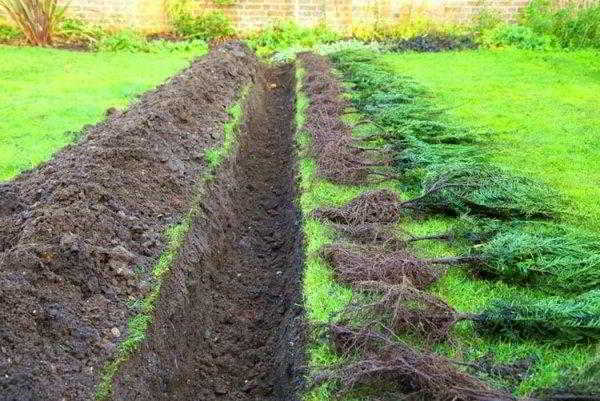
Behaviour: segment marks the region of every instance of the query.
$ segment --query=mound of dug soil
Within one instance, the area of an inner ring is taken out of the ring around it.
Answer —
[[[9,183],[0,184],[0,400],[5,401],[91,400],[103,365],[114,355],[117,343],[126,336],[127,319],[133,314],[126,302],[143,296],[149,289],[149,268],[164,247],[162,233],[168,225],[178,221],[187,209],[194,182],[203,168],[203,149],[222,144],[223,123],[228,119],[226,108],[234,102],[241,88],[252,81],[258,67],[257,60],[243,44],[228,44],[217,49],[156,90],[145,95],[137,105],[122,113],[114,113],[104,122],[88,129],[82,141],[61,151],[53,160]]]
[[[169,276],[163,283],[153,323],[139,352],[123,366],[113,383],[114,400],[159,400],[198,401],[229,400],[292,401],[297,399],[295,392],[303,375],[299,368],[303,361],[301,322],[302,318],[301,297],[302,241],[299,212],[296,206],[296,179],[294,133],[294,69],[288,66],[261,71],[245,106],[244,121],[238,134],[238,150],[205,188],[194,220]]]

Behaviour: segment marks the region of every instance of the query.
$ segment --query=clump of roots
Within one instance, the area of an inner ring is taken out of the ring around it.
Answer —
[[[343,237],[363,245],[378,245],[385,249],[396,250],[404,249],[414,236],[411,234],[395,227],[389,224],[367,223],[358,225],[336,224],[333,223],[329,226]]]
[[[456,311],[440,298],[434,295],[416,288],[406,277],[403,282],[399,284],[391,285],[375,281],[368,281],[355,283],[355,287],[360,290],[372,292],[380,295],[376,301],[370,303],[358,305],[351,304],[346,311],[348,317],[358,318],[363,321],[376,319],[380,324],[397,334],[410,333],[418,334],[425,342],[430,344],[442,342],[449,339],[451,329],[458,322],[468,318],[468,315],[464,315]]]
[[[438,401],[495,401],[514,400],[509,394],[493,389],[480,380],[467,374],[454,362],[430,352],[421,351],[402,342],[393,341],[389,336],[367,328],[355,328],[350,326],[332,325],[329,329],[329,335],[337,350],[355,361],[344,366],[320,372],[313,380],[317,384],[325,380],[333,380],[339,384],[339,393],[343,394],[362,386],[385,387],[390,388],[404,399],[418,399]]]
[[[313,212],[313,216],[321,220],[326,220],[334,223],[358,226],[367,223],[396,223],[404,214],[405,209],[397,194],[389,190],[375,190],[366,192],[354,199],[346,205],[340,208],[330,207],[326,207],[318,208]]]
[[[305,53],[298,56],[305,68],[306,74],[303,80],[303,89],[308,97],[310,102],[306,110],[306,121],[303,129],[312,135],[312,151],[317,161],[318,175],[338,184],[364,184],[369,176],[368,163],[359,150],[351,146],[353,142],[351,127],[342,121],[341,117],[348,104],[342,97],[343,91],[339,81],[331,73],[332,66],[326,58],[315,54]]]
[[[307,71],[303,81],[303,89],[310,101],[305,113],[306,121],[303,129],[312,135],[312,152],[317,162],[319,176],[338,184],[360,185],[369,182],[369,177],[374,174],[379,174],[375,167],[386,165],[389,161],[371,161],[369,151],[356,146],[352,134],[352,127],[342,121],[342,116],[348,106],[347,101],[343,99],[343,89],[339,80],[331,74],[332,64],[324,57],[310,53],[304,53],[298,56]]]
[[[332,267],[338,281],[351,285],[367,281],[376,281],[389,284],[404,284],[408,278],[417,289],[424,289],[439,279],[445,269],[438,265],[433,265],[415,257],[405,250],[400,250],[392,252],[387,252],[377,248],[357,247],[352,248],[339,244],[333,244],[323,248],[322,253],[325,259]]]

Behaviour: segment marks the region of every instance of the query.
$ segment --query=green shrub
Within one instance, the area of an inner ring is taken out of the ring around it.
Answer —
[[[192,40],[177,42],[172,42],[161,40],[148,41],[143,35],[131,30],[125,30],[112,34],[108,34],[100,39],[96,44],[96,49],[100,51],[116,51],[145,52],[147,53],[156,52],[189,50],[197,48],[207,49],[208,46],[204,40]]]
[[[14,26],[8,24],[0,19],[0,42],[9,42],[22,37],[22,32]]]
[[[572,7],[559,11],[556,15],[556,22],[554,28],[554,34],[558,39],[560,45],[564,47],[581,48],[587,47],[600,48],[600,3],[596,5],[580,9]]]
[[[100,26],[92,26],[79,19],[72,18],[68,18],[61,22],[58,28],[59,35],[64,39],[70,42],[82,43],[86,44],[90,47],[95,47],[102,38],[109,35]]]
[[[320,24],[314,27],[310,28],[301,27],[293,21],[284,21],[249,36],[248,41],[251,47],[254,48],[259,56],[266,56],[277,51],[292,47],[300,47],[308,49],[320,44],[334,42],[340,39],[340,35],[330,29],[324,24]]]
[[[410,14],[406,17],[395,18],[393,22],[383,21],[378,21],[374,23],[358,24],[352,26],[352,37],[365,42],[377,42],[395,40],[409,39],[420,36],[436,35],[439,36],[461,36],[467,33],[462,25],[437,21],[423,15],[425,10],[415,10],[415,14]]]
[[[472,18],[471,25],[471,29],[473,33],[479,36],[486,32],[495,28],[502,24],[502,18],[496,10],[485,7],[478,13]]]
[[[551,9],[552,1],[550,0],[533,0],[528,3],[528,5],[521,10],[519,15],[518,22],[521,24],[529,27],[537,33],[546,34],[552,32],[554,23]]]
[[[496,47],[511,46],[523,49],[538,50],[548,49],[553,47],[553,37],[536,33],[532,28],[526,26],[511,24],[503,24],[483,33],[479,40],[482,45],[489,47]]]
[[[182,15],[177,19],[173,21],[174,28],[176,33],[184,38],[191,39],[212,40],[217,38],[233,36],[236,32],[230,19],[221,11],[212,11],[214,12],[205,13],[199,16],[186,15]]]
[[[204,10],[200,10],[197,16],[195,7],[190,0],[175,0],[167,3],[167,14],[170,22],[176,34],[188,39],[192,39],[211,40],[219,38],[232,36],[236,34],[231,19],[226,16],[221,10],[208,12]],[[221,6],[229,6],[235,3],[235,0],[214,0],[215,4]]]
[[[521,12],[519,19],[520,23],[530,28],[539,35],[550,35],[556,38],[557,43],[561,46],[567,48],[583,48],[587,47],[600,48],[600,1],[586,6],[580,6],[575,3],[570,3],[565,7],[561,7],[557,0],[532,0]]]

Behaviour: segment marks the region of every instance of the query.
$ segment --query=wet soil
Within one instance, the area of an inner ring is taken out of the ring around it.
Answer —
[[[144,296],[150,289],[150,269],[164,248],[164,230],[175,222],[188,210],[194,184],[204,169],[203,150],[223,142],[223,125],[228,119],[227,107],[235,102],[242,88],[253,82],[259,63],[244,44],[227,44],[217,49],[154,91],[143,96],[139,103],[124,112],[111,112],[106,122],[86,129],[81,141],[62,150],[51,161],[32,171],[24,173],[11,182],[0,184],[0,401],[92,400],[102,367],[115,355],[117,344],[127,336],[127,321],[136,311],[128,307],[131,302]]]
[[[303,342],[301,295],[302,249],[301,216],[296,204],[295,125],[294,69],[288,66],[267,69],[259,75],[245,105],[244,121],[238,133],[238,147],[233,157],[225,163],[212,181],[204,188],[196,216],[167,280],[163,284],[154,319],[142,348],[122,369],[113,382],[113,400],[253,400],[294,401],[302,378]]]

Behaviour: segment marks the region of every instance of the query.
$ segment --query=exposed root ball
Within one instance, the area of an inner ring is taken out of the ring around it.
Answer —
[[[404,209],[400,200],[394,192],[387,190],[375,190],[366,192],[353,200],[345,206],[340,208],[328,207],[318,208],[313,212],[313,216],[321,220],[327,220],[335,223],[357,225],[361,225],[367,223],[392,223],[397,222],[402,215]]]
[[[416,258],[406,251],[401,250],[389,253],[381,250],[353,249],[338,244],[325,247],[322,251],[325,258],[334,270],[338,281],[351,285],[366,281],[377,281],[390,284],[400,284],[409,279],[416,288],[424,289],[440,278],[444,268],[432,266],[425,261]]]
[[[361,151],[353,146],[352,131],[351,127],[342,121],[341,117],[348,104],[343,98],[343,89],[338,79],[331,74],[332,64],[324,57],[309,53],[303,53],[298,57],[305,69],[306,73],[303,89],[310,101],[306,111],[306,122],[303,129],[311,134],[312,140],[312,151],[317,161],[317,171],[320,176],[337,184],[363,184],[368,181],[370,164]]]
[[[383,295],[379,300],[370,304],[355,306],[351,305],[348,310],[349,316],[359,316],[365,319],[379,319],[385,327],[397,333],[417,333],[429,343],[434,343],[445,341],[449,336],[451,328],[459,321],[465,319],[466,315],[460,314],[438,297],[415,288],[409,280],[405,279],[401,284],[389,285],[381,282],[371,281],[357,283],[356,286],[360,289],[377,292]]]
[[[407,245],[406,241],[398,237],[394,228],[388,225],[373,223],[367,223],[359,225],[333,224],[329,225],[343,236],[364,245],[380,245],[388,249],[397,250],[402,249]]]
[[[345,366],[323,372],[314,379],[318,383],[326,379],[335,380],[339,383],[339,393],[345,393],[363,385],[382,386],[392,386],[397,393],[417,399],[440,401],[502,401],[515,400],[511,395],[491,388],[483,382],[461,371],[454,362],[431,353],[420,351],[402,342],[395,342],[386,336],[368,329],[358,329],[342,326],[330,326],[331,339],[339,350],[347,354],[358,352],[360,356],[358,360]]]

